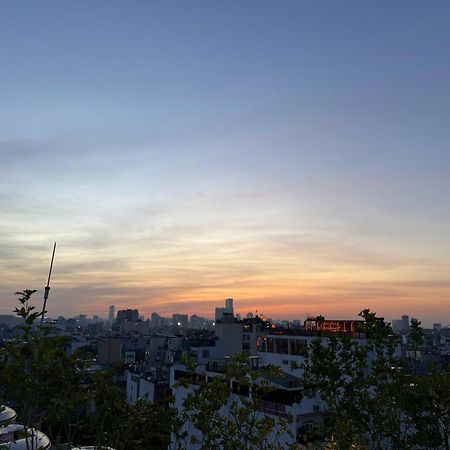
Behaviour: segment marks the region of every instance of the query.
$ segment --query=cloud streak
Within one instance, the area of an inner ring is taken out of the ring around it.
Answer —
[[[372,307],[388,317],[405,313],[436,321],[449,316],[450,230],[449,89],[449,62],[441,56],[447,52],[449,6],[410,5],[407,22],[403,6],[390,6],[390,15],[380,14],[379,6],[329,6],[293,2],[282,8],[267,3],[247,6],[203,4],[176,7],[165,2],[142,2],[129,7],[100,0],[88,8],[80,1],[65,7],[44,5],[25,11],[17,1],[0,5],[0,39],[4,69],[0,78],[0,312],[12,311],[15,291],[45,285],[52,243],[58,241],[50,314],[105,313],[108,305],[137,306],[145,313],[198,312],[209,316],[225,297],[234,297],[240,312],[258,309],[270,316],[296,317],[309,311],[342,317],[355,314],[363,307]],[[405,41],[415,52],[405,52]]]

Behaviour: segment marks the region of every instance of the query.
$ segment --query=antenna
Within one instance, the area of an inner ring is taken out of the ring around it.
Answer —
[[[54,242],[53,250],[51,260],[48,277],[47,284],[44,289],[43,306],[41,317],[39,335],[41,332],[42,328],[44,319],[44,315],[46,311],[46,306],[49,294],[50,288],[50,283],[53,265],[56,247],[56,242]]]

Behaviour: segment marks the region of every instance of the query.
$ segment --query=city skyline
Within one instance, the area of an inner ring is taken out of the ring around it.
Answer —
[[[450,321],[450,116],[449,3],[393,2],[329,4],[314,2],[126,2],[71,2],[45,1],[35,5],[8,1],[0,4],[0,52],[4,69],[0,75],[0,271],[0,314],[10,314],[15,305],[14,292],[27,288],[44,290],[53,241],[58,242],[48,307],[49,315],[106,314],[109,305],[137,308],[145,314],[195,313],[211,318],[215,307],[229,297],[235,298],[237,314],[256,310],[274,318],[300,318],[309,313],[338,318],[355,316],[366,307],[391,320],[407,314],[428,324]]]
[[[217,320],[217,309],[224,309],[219,306],[216,310],[216,319],[210,313],[207,318],[194,313],[193,314],[175,313],[163,315],[155,311],[151,312],[149,316],[142,315],[137,309],[118,310],[116,315],[112,321],[110,315],[92,315],[80,314],[70,317],[59,316],[58,318],[46,316],[46,319],[54,320],[62,318],[66,320],[68,319],[108,323],[110,325],[118,320],[119,313],[123,314],[123,311],[137,311],[139,320],[145,322],[149,322],[152,328],[154,319],[162,319],[166,321],[166,326],[177,326],[194,328],[198,326],[198,319],[207,321],[202,325],[214,326]],[[236,320],[241,321],[244,319],[250,319],[259,318],[265,321],[284,327],[292,325],[295,327],[303,327],[309,321],[314,320],[319,316],[308,315],[289,319],[268,317],[263,314],[259,315],[258,312],[252,312],[250,311],[245,314],[237,313],[232,315]],[[389,324],[395,332],[402,332],[409,331],[411,325],[411,321],[419,321],[420,325],[425,329],[441,329],[450,327],[450,323],[443,322],[428,324],[422,324],[420,318],[409,317],[407,314],[400,317],[394,318],[382,318],[385,322]],[[341,319],[321,316],[327,322],[338,322],[342,320],[354,321],[356,319],[340,318]],[[182,325],[177,319],[183,315],[185,323]],[[361,321],[361,316],[358,316],[357,321]]]
[[[115,309],[116,305],[110,305],[106,314],[97,314],[89,315],[82,313],[71,316],[64,317],[64,319],[77,319],[81,317],[84,319],[97,321],[98,320],[111,324],[115,322],[119,313],[123,314],[123,311],[138,311],[139,320],[152,322],[154,316],[169,321],[173,320],[177,316],[185,316],[190,324],[192,318],[197,319],[205,319],[214,324],[217,319],[218,309],[222,312],[228,310],[220,305],[216,305],[215,314],[210,312],[203,316],[197,313],[186,314],[182,311],[174,312],[160,313],[156,311],[152,311],[148,314],[142,314],[138,309],[133,307],[122,309],[118,307],[116,315],[111,316],[111,308]],[[248,318],[260,317],[261,319],[280,324],[286,322],[294,323],[296,325],[303,323],[318,316],[309,313],[291,317],[287,319],[283,317],[270,317],[266,315],[261,311],[248,311],[244,313],[244,309],[237,307],[242,312],[237,312],[232,309],[232,314],[236,319],[240,320]],[[383,319],[393,327],[394,331],[398,331],[399,327],[404,330],[409,329],[411,320],[418,320],[426,328],[434,328],[437,326],[450,327],[450,324],[445,321],[431,323],[422,323],[421,318],[411,317],[406,313],[399,317],[383,317]],[[361,320],[361,317],[359,315],[350,318],[345,316],[337,317],[322,317],[328,321],[339,320]],[[58,317],[47,314],[46,318],[54,320]],[[224,299],[228,301],[234,299]]]

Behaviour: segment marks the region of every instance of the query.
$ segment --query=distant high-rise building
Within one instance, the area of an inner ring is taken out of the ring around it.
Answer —
[[[394,319],[392,322],[392,327],[393,331],[397,332],[401,332],[402,331],[403,323],[401,319]]]
[[[150,328],[155,328],[155,329],[160,327],[161,325],[161,316],[157,313],[155,312],[151,314]]]
[[[234,314],[233,299],[231,298],[229,298],[225,300],[225,307],[228,313]]]
[[[192,314],[194,315],[191,315],[190,320],[189,320],[191,324],[194,323],[196,323],[198,320],[199,318],[200,320],[199,316],[195,315],[197,314]]]
[[[410,316],[404,315],[403,315],[401,319],[402,321],[402,331],[407,332],[409,329],[410,324],[409,317]]]
[[[119,310],[117,314],[117,321],[118,323],[122,323],[126,321],[133,322],[135,322],[139,320],[139,313],[137,309],[128,309],[124,310]]]
[[[234,316],[233,298],[229,298],[225,300],[225,307],[217,307],[215,310],[215,319],[216,321],[221,319],[222,318],[224,314],[230,314]]]
[[[87,321],[87,315],[85,314],[79,314],[77,318],[81,326],[82,326],[86,325]]]
[[[188,315],[186,314],[173,314],[172,317],[172,326],[175,327],[187,328],[188,320]]]
[[[434,323],[433,325],[433,329],[437,330],[441,330],[442,328],[442,324],[440,323]]]
[[[115,305],[111,305],[109,306],[108,317],[108,321],[111,326],[114,322],[115,310]]]
[[[226,308],[222,307],[216,307],[215,310],[215,318],[216,322],[221,319],[224,314],[228,312]]]
[[[210,326],[211,321],[203,317],[193,314],[190,318],[189,323],[189,327],[195,329],[204,329]]]

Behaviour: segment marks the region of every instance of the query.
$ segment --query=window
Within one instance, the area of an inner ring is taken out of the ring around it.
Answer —
[[[304,356],[306,352],[307,348],[307,341],[303,339],[290,339],[290,354]]]
[[[257,351],[260,352],[266,352],[266,339],[259,336],[256,341]]]
[[[281,339],[276,339],[276,343],[275,345],[276,349],[276,353],[283,354],[288,354],[288,339],[286,338],[279,338]]]

